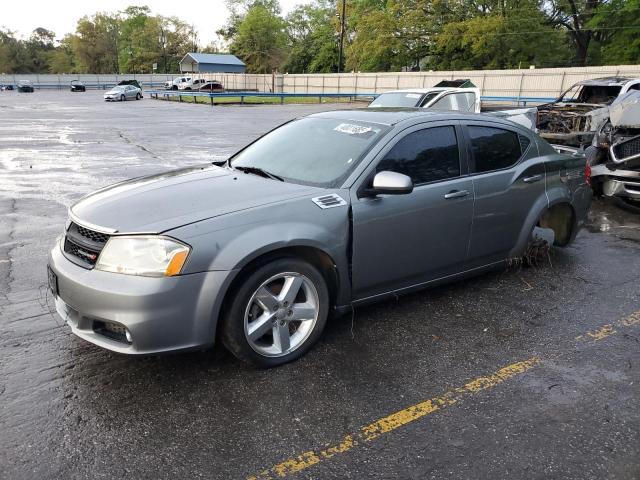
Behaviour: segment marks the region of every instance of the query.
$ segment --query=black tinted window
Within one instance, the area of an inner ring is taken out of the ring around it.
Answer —
[[[506,168],[516,164],[522,154],[520,139],[517,133],[498,128],[471,126],[469,132],[473,154],[475,162],[475,172],[486,172]]]
[[[392,171],[404,174],[410,177],[415,185],[453,177],[460,176],[459,155],[457,141],[454,127],[448,126],[446,127],[437,127],[418,131],[409,134],[398,142],[378,165],[377,171]]]

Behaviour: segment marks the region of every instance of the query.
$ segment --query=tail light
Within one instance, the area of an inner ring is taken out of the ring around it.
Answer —
[[[589,161],[587,161],[585,165],[585,182],[587,185],[591,185],[591,180],[592,170]]]

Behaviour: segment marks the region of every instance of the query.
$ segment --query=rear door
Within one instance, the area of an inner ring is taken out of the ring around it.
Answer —
[[[449,122],[415,126],[403,131],[384,149],[365,174],[360,185],[352,191],[353,238],[352,275],[354,298],[360,299],[411,286],[460,271],[464,268],[470,234],[473,209],[472,183],[467,173],[465,152],[459,148],[460,126]],[[414,192],[404,195],[380,195],[373,197],[357,194],[370,185],[375,173],[381,171],[394,171],[410,176],[414,183]]]
[[[465,122],[464,131],[470,158],[470,170],[475,200],[469,258],[469,269],[505,259],[516,245],[529,213],[536,200],[546,196],[544,162],[539,162],[536,144],[527,134],[509,126],[481,122]]]

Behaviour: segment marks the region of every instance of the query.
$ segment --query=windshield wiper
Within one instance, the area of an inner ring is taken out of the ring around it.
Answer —
[[[246,173],[252,173],[260,175],[264,177],[284,182],[284,179],[281,177],[272,173],[266,171],[258,167],[248,166],[234,166],[235,169]]]

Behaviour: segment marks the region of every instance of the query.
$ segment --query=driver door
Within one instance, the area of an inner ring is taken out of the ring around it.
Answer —
[[[426,282],[462,271],[466,263],[473,215],[473,185],[468,176],[465,149],[460,147],[462,137],[459,125],[449,122],[412,127],[399,134],[371,165],[358,188],[352,189],[353,234],[352,279],[354,300],[360,300]],[[411,194],[368,196],[362,192],[371,184],[373,177],[378,171],[393,171],[411,176],[415,188]]]

